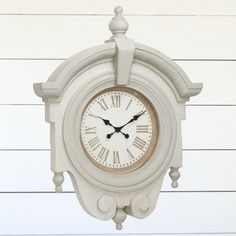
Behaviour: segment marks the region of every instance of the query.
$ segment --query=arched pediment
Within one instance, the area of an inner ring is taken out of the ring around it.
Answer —
[[[59,66],[52,75],[51,75],[46,83],[40,83],[34,84],[34,89],[36,94],[44,100],[60,100],[61,96],[63,95],[64,91],[70,83],[75,77],[75,75],[78,75],[95,64],[101,63],[107,59],[114,60],[117,52],[116,42],[110,42],[105,44],[90,48],[74,55]],[[177,100],[182,101],[186,101],[192,96],[199,94],[202,88],[202,83],[192,83],[188,77],[185,73],[175,62],[159,51],[147,46],[135,42],[134,47],[134,54],[133,59],[142,63],[142,62],[151,67],[161,74],[164,74],[167,81],[176,97]]]
[[[137,43],[136,44],[135,55],[135,59],[137,59],[144,62],[148,65],[149,65],[153,66],[156,70],[164,74],[168,81],[166,82],[172,86],[170,87],[174,88],[177,98],[177,100],[187,100],[192,96],[198,95],[200,93],[203,86],[202,83],[192,83],[186,74],[175,62],[165,55],[159,51],[150,47]]]

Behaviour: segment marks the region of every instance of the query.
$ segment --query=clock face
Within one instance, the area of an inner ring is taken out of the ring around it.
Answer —
[[[120,87],[121,88],[116,87],[104,90],[90,100],[85,109],[82,116],[81,129],[81,139],[82,145],[89,159],[98,167],[106,171],[110,171],[117,174],[126,173],[130,172],[144,165],[151,155],[156,145],[158,134],[158,122],[156,114],[153,107],[145,97],[133,89]]]

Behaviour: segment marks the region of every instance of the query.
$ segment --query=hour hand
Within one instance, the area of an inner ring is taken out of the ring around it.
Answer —
[[[95,115],[93,114],[89,114],[90,116],[96,118],[100,119],[105,123],[103,124],[108,125],[114,128],[115,128],[110,122],[109,120],[105,119],[100,116]]]
[[[107,125],[111,126],[111,127],[115,128],[110,122],[109,120],[105,119],[101,118],[103,117],[98,116],[98,119],[99,117],[102,121],[103,119],[104,124]]]

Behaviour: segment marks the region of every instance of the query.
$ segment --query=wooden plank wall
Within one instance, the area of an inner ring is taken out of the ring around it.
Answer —
[[[0,171],[0,235],[110,235],[115,234],[132,235],[236,235],[236,45],[236,0],[230,0],[109,0],[0,0]],[[156,210],[151,216],[143,220],[139,220],[129,217],[122,232],[115,231],[113,222],[101,222],[87,215],[78,203],[68,176],[66,176],[63,194],[56,194],[51,180],[50,163],[49,128],[44,121],[44,105],[34,94],[32,84],[36,82],[45,81],[57,66],[73,54],[88,47],[102,43],[111,36],[107,26],[113,14],[113,8],[119,4],[123,6],[130,28],[127,35],[137,41],[154,47],[166,54],[178,63],[186,72],[193,82],[204,82],[204,88],[201,94],[190,101],[187,106],[187,120],[183,122],[183,156],[184,166],[181,171],[180,187],[176,190],[171,189],[168,175],[165,180]]]

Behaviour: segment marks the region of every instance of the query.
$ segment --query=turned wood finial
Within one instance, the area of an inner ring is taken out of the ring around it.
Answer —
[[[123,228],[122,224],[125,220],[127,216],[126,211],[125,213],[124,209],[120,208],[117,208],[115,216],[113,217],[113,221],[114,221],[116,225],[116,229],[119,230],[121,230]]]
[[[109,25],[109,28],[113,35],[113,37],[117,37],[124,36],[127,31],[129,26],[127,21],[126,20],[123,16],[122,14],[123,12],[123,8],[120,6],[116,6],[114,10],[115,15],[112,19]]]
[[[62,184],[64,181],[64,179],[63,172],[54,172],[53,183],[54,181],[55,187],[55,191],[58,192],[62,192]]]
[[[177,182],[180,177],[180,175],[179,168],[171,167],[170,166],[170,170],[169,175],[172,181],[171,185],[173,188],[177,188],[178,186],[178,182]]]

